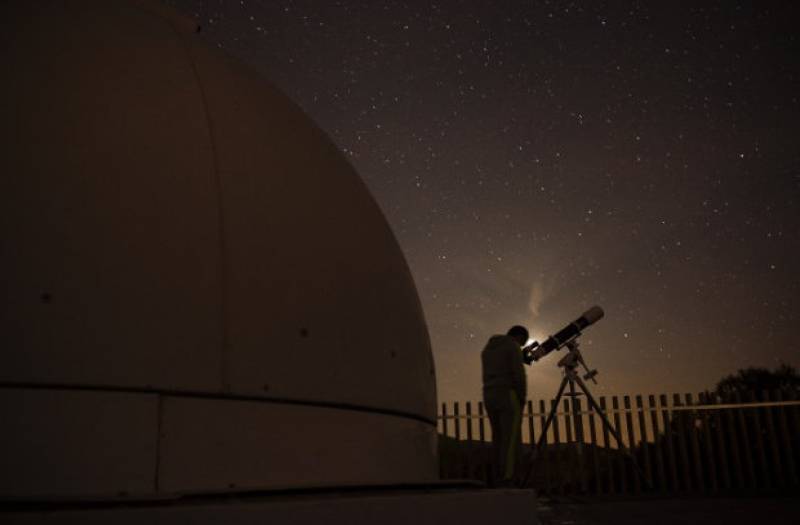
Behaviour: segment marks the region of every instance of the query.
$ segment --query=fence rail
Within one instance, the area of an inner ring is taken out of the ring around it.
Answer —
[[[720,397],[706,392],[697,394],[603,396],[598,398],[600,408],[621,439],[619,445],[600,417],[581,396],[563,400],[546,434],[541,449],[534,451],[555,400],[528,400],[523,410],[522,439],[525,452],[519,468],[520,473],[528,473],[528,484],[547,493],[589,493],[604,494],[654,492],[665,493],[794,490],[800,489],[800,402],[796,392],[774,391]],[[441,472],[443,478],[468,478],[488,481],[491,476],[491,427],[482,402],[442,402],[439,417]]]

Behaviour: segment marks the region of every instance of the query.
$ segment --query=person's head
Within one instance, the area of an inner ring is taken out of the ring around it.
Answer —
[[[529,331],[524,327],[519,325],[515,325],[508,330],[507,335],[513,338],[520,346],[524,346],[527,342],[529,337]]]

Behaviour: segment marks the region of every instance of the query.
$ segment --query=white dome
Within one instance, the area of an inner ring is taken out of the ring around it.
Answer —
[[[2,110],[2,185],[0,189],[0,267],[5,285],[0,324],[3,363],[0,367],[0,418],[4,420],[0,497],[207,491],[231,488],[410,482],[436,478],[434,370],[428,335],[412,276],[389,226],[361,180],[328,138],[286,97],[247,68],[203,44],[192,32],[194,25],[156,4],[97,0],[81,2],[47,1],[4,3],[0,15],[4,42],[0,52],[8,76],[0,86]],[[48,480],[43,469],[65,470]]]

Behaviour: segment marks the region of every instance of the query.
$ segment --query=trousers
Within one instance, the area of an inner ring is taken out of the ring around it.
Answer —
[[[494,478],[506,481],[513,480],[518,460],[521,453],[521,419],[522,403],[514,390],[506,389],[489,389],[484,391],[484,402],[489,418],[492,431],[492,444],[494,469]]]

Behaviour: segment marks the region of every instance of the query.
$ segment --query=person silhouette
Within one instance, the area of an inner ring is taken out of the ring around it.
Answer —
[[[492,431],[492,442],[494,466],[493,481],[496,486],[513,486],[521,449],[521,415],[527,393],[525,372],[523,366],[522,348],[528,340],[529,331],[523,326],[515,325],[509,329],[506,335],[494,335],[489,339],[481,353],[483,392],[484,404],[488,414]]]

